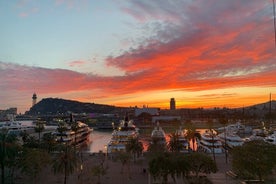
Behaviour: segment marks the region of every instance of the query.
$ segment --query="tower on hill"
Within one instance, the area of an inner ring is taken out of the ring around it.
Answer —
[[[35,105],[37,100],[37,96],[35,92],[32,97],[32,106],[34,106]]]

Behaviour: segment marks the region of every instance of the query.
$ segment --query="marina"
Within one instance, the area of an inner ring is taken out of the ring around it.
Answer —
[[[113,129],[97,129],[93,130],[88,128],[86,124],[79,122],[80,125],[83,125],[82,129],[79,130],[80,134],[78,135],[83,135],[88,141],[86,146],[83,149],[83,151],[91,153],[97,153],[100,151],[104,152],[108,151],[109,153],[113,152],[107,147],[115,149],[119,148],[118,145],[124,150],[127,143],[127,140],[131,137],[138,137],[139,135],[139,140],[143,143],[144,151],[146,151],[149,144],[153,143],[153,140],[165,145],[169,142],[170,138],[169,139],[170,132],[165,133],[162,127],[158,123],[154,128],[147,127],[148,130],[152,129],[151,133],[145,133],[145,131],[141,131],[138,133],[139,129],[133,124],[132,120],[128,121],[128,126],[126,126],[124,119],[117,128]],[[195,145],[195,149],[204,152],[211,153],[213,145],[216,154],[224,153],[223,147],[225,144],[225,139],[228,149],[230,149],[236,146],[241,146],[245,141],[254,140],[263,140],[272,144],[275,144],[275,132],[265,136],[258,136],[250,134],[246,134],[246,136],[241,138],[238,134],[230,131],[226,132],[226,137],[224,132],[218,134],[216,133],[212,133],[207,129],[196,129],[196,132],[200,132],[201,138],[199,139],[198,137]],[[18,134],[26,129],[32,135],[36,135],[35,130],[34,131],[35,126],[34,121],[13,121],[12,123],[17,127],[15,132],[11,131],[12,132]],[[186,140],[184,135],[186,130],[183,128],[178,128],[174,133],[178,134],[179,137],[185,148],[186,149],[182,151],[187,153],[187,149],[192,149],[193,140]],[[59,140],[61,138],[57,131],[58,126],[50,125],[45,125],[42,134],[51,132],[56,135],[56,139]],[[69,141],[74,142],[74,134],[67,131],[63,136],[63,141]],[[8,122],[0,122],[0,128],[3,128]],[[82,137],[78,136],[78,139]],[[67,139],[66,137],[70,135]]]

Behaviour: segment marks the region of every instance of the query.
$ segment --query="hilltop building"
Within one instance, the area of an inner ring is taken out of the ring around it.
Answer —
[[[175,100],[176,99],[172,98],[170,100],[170,110],[175,110],[176,108]]]

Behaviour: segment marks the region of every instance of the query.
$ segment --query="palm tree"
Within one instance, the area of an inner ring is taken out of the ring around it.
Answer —
[[[22,172],[27,174],[33,181],[33,183],[37,183],[37,178],[44,167],[47,166],[50,160],[50,155],[45,151],[41,149],[31,148],[25,148],[23,151],[21,157],[20,155],[19,167],[20,167]]]
[[[143,150],[143,146],[142,142],[139,142],[138,138],[131,138],[127,144],[126,147],[126,151],[131,153],[133,156],[135,162],[136,160],[136,158],[140,156],[138,155],[141,155]]]
[[[213,149],[215,149],[214,144],[214,139],[215,133],[213,129],[213,121],[210,119],[209,118],[207,123],[209,128],[209,132],[210,131],[212,138],[212,153],[214,161],[216,160],[215,154],[215,150]]]
[[[79,122],[76,121],[72,122],[71,126],[71,130],[75,132],[74,137],[74,150],[76,154],[76,149],[77,143],[76,139],[77,133],[76,133],[79,129],[80,128],[78,123]]]
[[[49,153],[54,150],[54,149],[57,144],[55,140],[55,138],[53,134],[51,133],[45,133],[42,138],[42,148],[46,149],[48,152]]]
[[[9,162],[14,162],[17,154],[18,154],[19,147],[17,143],[16,144],[17,138],[16,139],[15,135],[12,135],[8,134],[8,130],[6,129],[2,129],[0,132],[0,156],[1,174],[1,183],[4,184],[5,184],[5,169]]]
[[[116,156],[116,161],[117,159],[121,162],[122,166],[121,169],[121,173],[123,173],[124,168],[126,164],[128,164],[131,158],[132,157],[128,154],[130,153],[124,152],[117,152],[115,158]],[[129,170],[128,171],[129,173]]]
[[[188,141],[192,140],[192,150],[195,151],[195,145],[196,137],[198,137],[198,132],[197,134],[196,130],[194,126],[192,126],[188,128],[187,131],[186,136],[187,140],[190,140]]]
[[[40,142],[41,132],[45,129],[44,125],[44,122],[42,121],[37,121],[36,123],[35,132],[38,132],[39,138],[39,144],[40,146]]]
[[[98,180],[98,182],[96,183],[100,184],[101,182],[101,177],[105,175],[107,173],[108,167],[106,166],[107,167],[103,167],[103,165],[97,165],[93,167],[92,167],[91,171],[93,176],[97,176]]]
[[[179,140],[179,135],[178,135],[174,133],[173,133],[169,135],[170,139],[170,142],[169,140],[167,147],[168,145],[168,150],[172,152],[180,152],[180,151],[183,147],[183,146]]]
[[[79,162],[76,156],[75,157],[75,153],[72,148],[72,147],[66,144],[62,145],[60,145],[60,149],[58,153],[56,155],[53,160],[52,166],[54,171],[54,173],[64,173],[64,184],[68,183],[67,182],[67,177],[70,173],[71,175],[77,167]]]
[[[160,144],[159,141],[160,140],[153,139],[151,143],[149,144],[148,148],[147,152],[148,151],[150,157],[153,157],[151,156],[155,157],[156,155],[163,154],[166,150],[166,148],[164,144]]]
[[[221,118],[220,121],[221,125],[222,123],[224,127],[224,142],[225,156],[225,162],[228,163],[228,150],[227,146],[226,133],[226,125],[228,121],[226,118]]]
[[[58,124],[57,131],[60,133],[61,137],[60,135],[60,140],[58,141],[63,142],[63,137],[61,136],[65,133],[64,132],[68,130],[67,125],[65,122],[61,122]]]

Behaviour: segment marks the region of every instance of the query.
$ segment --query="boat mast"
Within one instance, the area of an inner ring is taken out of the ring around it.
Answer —
[[[275,48],[276,46],[276,23],[275,10],[275,1],[273,0],[273,12],[274,26],[274,30],[275,44]]]

